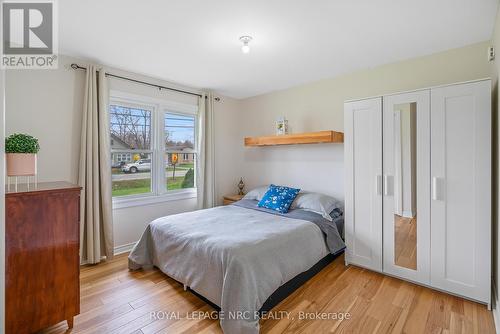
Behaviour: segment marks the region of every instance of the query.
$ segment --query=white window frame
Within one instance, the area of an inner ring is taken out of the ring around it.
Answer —
[[[108,105],[121,105],[127,107],[133,107],[151,111],[151,146],[150,150],[111,150],[111,153],[151,153],[151,193],[129,195],[113,197],[113,209],[119,209],[128,207],[139,206],[171,201],[194,198],[198,197],[196,188],[172,190],[167,190],[165,173],[163,171],[166,166],[164,166],[166,153],[164,127],[165,117],[166,113],[195,117],[195,146],[198,139],[198,106],[169,101],[161,99],[111,90],[109,96],[110,96]],[[195,149],[193,153],[198,154]]]

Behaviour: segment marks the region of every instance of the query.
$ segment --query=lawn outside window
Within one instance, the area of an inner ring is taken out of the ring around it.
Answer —
[[[110,118],[110,136],[113,208],[119,208],[196,197],[196,168],[197,106],[169,102],[115,91],[110,94],[109,112]]]

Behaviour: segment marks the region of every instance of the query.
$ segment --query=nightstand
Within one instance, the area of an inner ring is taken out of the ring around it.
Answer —
[[[223,205],[228,205],[240,200],[245,196],[243,195],[228,195],[223,197]]]

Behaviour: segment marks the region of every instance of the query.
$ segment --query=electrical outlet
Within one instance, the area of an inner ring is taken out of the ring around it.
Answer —
[[[490,46],[488,49],[488,59],[489,61],[493,61],[495,58],[495,50],[493,46]]]

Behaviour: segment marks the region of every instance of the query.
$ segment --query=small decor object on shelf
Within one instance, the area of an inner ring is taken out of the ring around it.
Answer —
[[[284,116],[279,118],[276,121],[276,135],[284,135],[288,134],[288,120],[285,119]]]
[[[244,190],[245,185],[242,178],[240,178],[240,180],[238,184],[238,188],[239,190],[238,195],[244,195],[243,188]]]
[[[33,176],[35,185],[36,185],[37,165],[37,154],[40,148],[38,139],[26,134],[19,134],[15,133],[6,138],[5,142],[6,162],[6,169],[8,180],[8,186],[10,189],[10,181],[9,177],[15,177],[15,184],[17,189],[17,177],[22,176],[26,176],[28,185],[29,187],[30,176]]]

